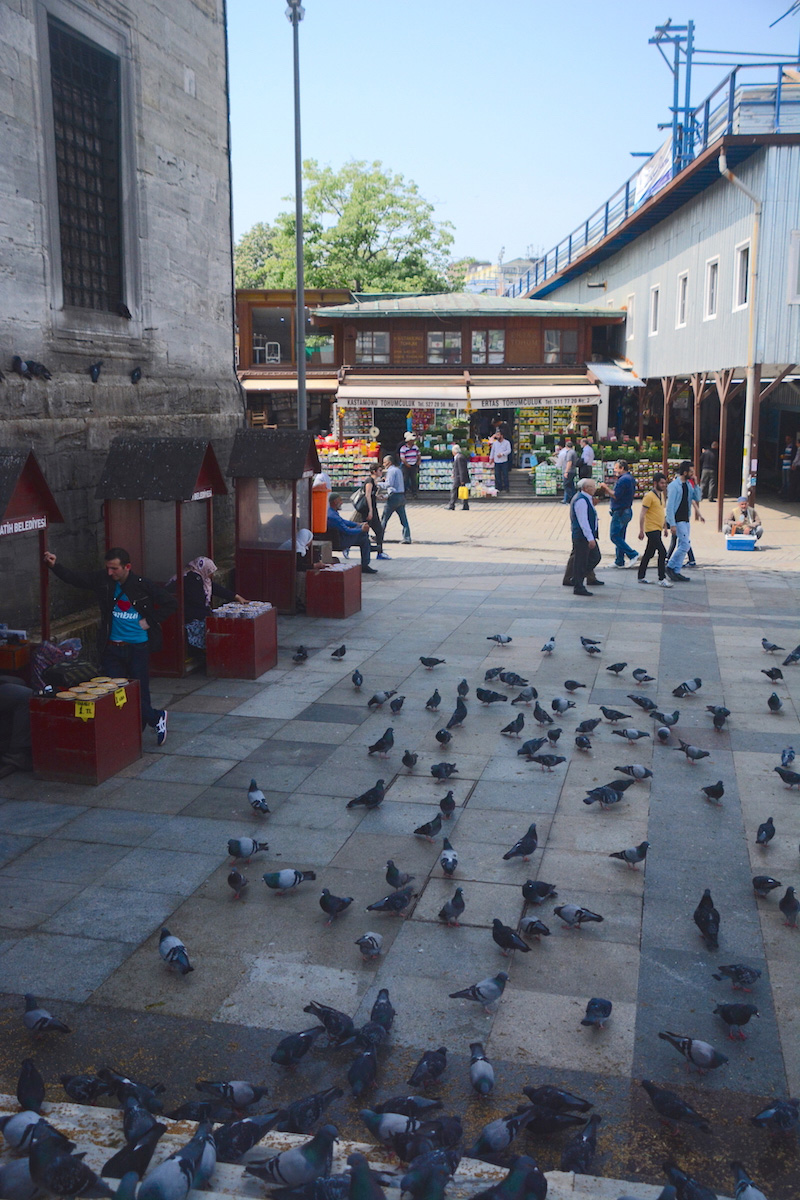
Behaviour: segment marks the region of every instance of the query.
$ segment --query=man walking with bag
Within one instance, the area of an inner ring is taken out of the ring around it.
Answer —
[[[469,477],[469,471],[467,462],[459,444],[452,444],[451,449],[453,456],[453,470],[450,497],[449,510],[454,511],[457,499],[462,499],[462,510],[467,511],[469,507],[468,499]],[[462,494],[461,488],[465,489]]]

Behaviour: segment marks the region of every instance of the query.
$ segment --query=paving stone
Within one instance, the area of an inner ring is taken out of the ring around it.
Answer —
[[[100,878],[128,853],[126,846],[81,842],[46,840],[34,844],[3,866],[2,872],[5,877],[11,879],[42,880],[61,883],[87,886]]]
[[[236,767],[236,760],[223,758],[189,757],[181,755],[161,758],[141,772],[143,780],[188,783],[211,783],[230,772]]]
[[[100,886],[81,893],[70,900],[44,922],[42,928],[44,933],[69,935],[84,938],[96,938],[124,943],[138,944],[163,925],[183,899],[177,894],[143,892],[139,889],[120,889]]]
[[[29,887],[24,879],[0,876],[0,909],[2,916],[0,923],[7,930],[35,929],[84,889],[82,884],[65,884],[38,879],[34,888]]]
[[[52,804],[31,799],[24,800],[4,800],[0,805],[0,832],[19,836],[46,837],[56,832],[86,810],[84,806],[61,804]]]
[[[42,932],[21,937],[0,957],[0,989],[7,992],[32,993],[36,995],[75,1001],[86,1001],[94,990],[117,969],[130,953],[131,944],[118,941],[52,934]]]
[[[105,886],[115,888],[140,888],[143,892],[170,893],[189,895],[199,886],[218,863],[224,851],[214,855],[187,852],[176,850],[147,849],[140,847],[118,856],[119,860],[103,874],[102,881]]]

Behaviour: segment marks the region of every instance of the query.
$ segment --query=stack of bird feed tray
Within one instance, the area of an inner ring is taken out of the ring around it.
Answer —
[[[726,535],[726,549],[729,551],[755,551],[757,538],[753,535],[747,535],[739,534],[737,535]]]
[[[95,677],[89,681],[58,692],[56,698],[64,700],[95,700],[127,684],[129,680],[125,678]]]

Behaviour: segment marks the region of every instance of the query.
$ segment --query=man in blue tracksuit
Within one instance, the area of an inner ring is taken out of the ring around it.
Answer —
[[[618,460],[614,465],[614,471],[617,478],[614,490],[610,502],[610,512],[611,516],[609,536],[616,550],[614,567],[621,568],[626,566],[626,559],[632,563],[639,557],[639,553],[627,544],[625,537],[627,527],[632,518],[632,509],[635,491],[635,482],[623,460]]]
[[[690,519],[693,494],[693,489],[688,480],[693,468],[690,461],[684,460],[680,465],[676,476],[669,485],[667,493],[666,522],[676,539],[675,548],[666,565],[666,574],[671,581],[690,582],[690,578],[680,573],[690,546]]]

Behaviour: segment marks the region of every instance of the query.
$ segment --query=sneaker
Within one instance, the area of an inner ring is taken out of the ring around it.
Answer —
[[[639,577],[638,580],[639,584],[651,585],[653,582],[645,577]]]
[[[361,570],[362,574],[378,574],[377,570],[369,566],[362,566]]]
[[[632,565],[640,558],[640,554],[636,551],[631,558],[630,556],[628,560],[629,565]]]
[[[157,735],[157,744],[160,748],[165,743],[167,736],[167,729],[168,715],[167,710],[161,710],[159,718],[155,727]]]
[[[674,582],[676,578],[677,574],[670,566],[666,566],[665,570],[667,579]]]
[[[577,596],[592,596],[593,593],[588,590],[584,587],[579,588],[581,589],[573,589],[573,594]]]
[[[349,557],[350,552],[349,548],[345,548],[340,551],[343,558],[347,560]]]
[[[627,565],[625,562],[619,563],[616,562],[613,564],[616,569],[626,569]]]
[[[696,561],[691,562],[686,562],[684,569],[695,569],[699,566]]]
[[[410,538],[403,538],[402,540],[402,544],[408,545],[412,544],[412,539]]]
[[[680,573],[672,571],[671,578],[673,581],[686,582],[691,582],[691,578]]]
[[[659,586],[666,588],[671,588],[673,585],[671,581],[667,579],[662,579],[664,580],[659,580]]]
[[[378,560],[390,560],[390,556],[381,550],[376,556]]]

